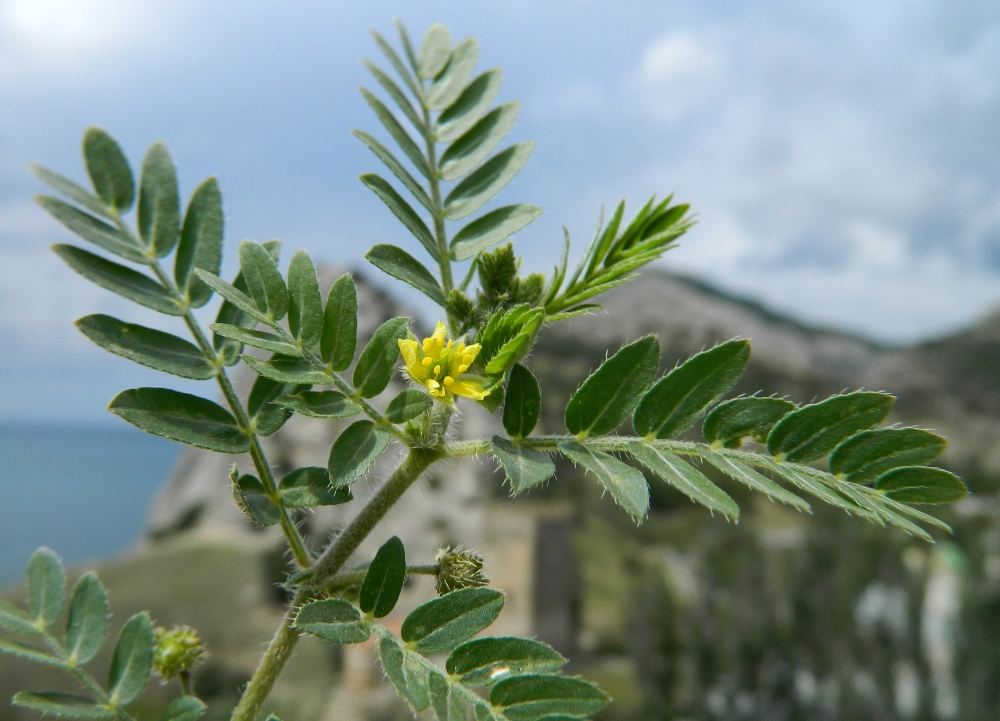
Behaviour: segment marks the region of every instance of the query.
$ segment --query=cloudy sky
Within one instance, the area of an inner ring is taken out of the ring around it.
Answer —
[[[555,261],[564,224],[581,246],[592,232],[601,205],[626,197],[633,208],[652,193],[676,192],[696,208],[702,221],[665,263],[812,323],[835,326],[889,342],[911,342],[970,324],[1000,302],[1000,5],[984,0],[807,3],[772,0],[756,3],[706,0],[422,2],[270,2],[200,0],[0,0],[0,326],[0,419],[102,421],[104,404],[120,388],[163,380],[91,347],[70,325],[75,316],[106,311],[151,324],[156,321],[74,276],[46,248],[70,238],[29,200],[40,188],[24,167],[34,160],[83,181],[79,137],[90,123],[110,129],[136,164],[152,141],[166,140],[178,165],[184,194],[209,174],[217,174],[224,190],[228,240],[279,238],[324,260],[355,263],[373,242],[409,243],[405,233],[355,177],[380,165],[348,132],[377,127],[355,89],[370,82],[359,59],[378,57],[367,30],[392,33],[392,19],[400,15],[417,37],[435,20],[451,25],[455,38],[476,34],[482,45],[481,67],[504,67],[502,100],[521,99],[524,108],[511,140],[538,140],[532,161],[498,200],[539,204],[547,213],[519,237],[529,265],[543,271]]]

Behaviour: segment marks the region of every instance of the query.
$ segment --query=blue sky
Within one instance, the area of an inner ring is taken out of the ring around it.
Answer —
[[[503,100],[520,99],[523,113],[511,139],[538,141],[531,163],[497,200],[540,204],[547,213],[518,237],[528,266],[543,270],[555,261],[564,224],[581,246],[593,230],[600,207],[626,197],[633,208],[651,194],[675,191],[695,207],[702,221],[665,263],[807,321],[840,327],[888,341],[909,342],[968,325],[1000,302],[1000,6],[993,2],[851,2],[559,1],[427,2],[224,2],[220,0],[0,0],[0,356],[0,419],[104,421],[103,405],[119,388],[163,383],[162,377],[101,353],[71,327],[76,316],[99,311],[170,328],[72,275],[46,248],[69,237],[29,201],[40,188],[24,167],[34,160],[83,181],[78,141],[86,125],[100,124],[120,139],[136,166],[150,143],[163,138],[175,156],[185,195],[206,175],[218,174],[224,192],[228,240],[283,238],[288,251],[301,247],[323,260],[356,263],[373,242],[410,243],[405,232],[356,178],[380,165],[348,132],[377,126],[355,89],[370,82],[359,59],[378,59],[368,29],[392,33],[392,19],[400,15],[418,37],[431,22],[447,22],[456,38],[477,35],[482,45],[481,67],[504,67]]]

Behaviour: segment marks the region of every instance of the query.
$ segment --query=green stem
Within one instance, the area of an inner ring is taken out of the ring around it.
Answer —
[[[190,672],[185,670],[179,673],[179,680],[183,695],[188,696],[192,696],[192,689]]]
[[[328,593],[336,593],[362,584],[367,573],[367,563],[363,567],[336,574],[325,583],[324,590]],[[421,575],[437,576],[440,571],[440,564],[420,564],[406,567],[406,576]]]
[[[66,650],[61,643],[44,629],[40,629],[46,644],[63,663],[66,670],[76,677],[78,681],[96,696],[100,703],[113,709],[121,721],[136,721],[124,708],[116,704],[112,704],[109,696],[94,678],[82,668],[74,663],[71,663]]]

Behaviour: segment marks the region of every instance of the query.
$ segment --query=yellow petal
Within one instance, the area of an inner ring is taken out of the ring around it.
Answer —
[[[418,359],[418,343],[414,340],[405,339],[397,341],[407,370],[412,377],[418,381],[422,381],[426,376],[426,371]]]
[[[453,394],[470,398],[474,400],[481,400],[489,395],[490,391],[484,389],[481,383],[477,381],[465,380],[459,379],[447,389]]]

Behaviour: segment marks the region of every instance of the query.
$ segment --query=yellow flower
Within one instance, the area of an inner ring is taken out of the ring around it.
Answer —
[[[484,388],[481,376],[465,375],[482,347],[478,344],[468,345],[460,342],[456,347],[453,340],[446,340],[447,331],[444,322],[438,322],[433,334],[421,342],[411,338],[398,341],[407,372],[413,380],[425,387],[430,395],[451,404],[455,395],[482,401],[491,391]]]

